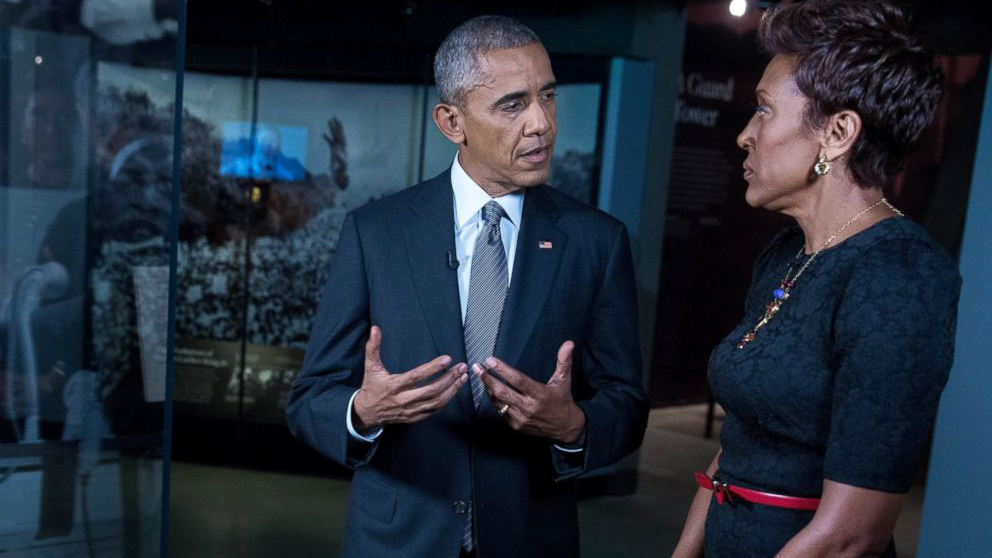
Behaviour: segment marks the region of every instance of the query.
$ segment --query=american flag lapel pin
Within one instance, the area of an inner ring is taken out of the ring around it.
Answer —
[[[549,250],[553,248],[552,242],[548,241],[540,241],[538,245],[539,245],[539,249],[545,250]]]

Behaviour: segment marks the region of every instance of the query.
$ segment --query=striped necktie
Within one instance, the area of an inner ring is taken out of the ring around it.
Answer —
[[[508,267],[501,236],[500,225],[501,219],[507,216],[503,208],[496,201],[490,201],[482,208],[482,221],[472,256],[468,300],[464,330],[464,341],[468,366],[480,363],[493,354],[502,314],[508,283]],[[463,548],[470,553],[474,549],[473,521],[473,511],[470,503],[462,543]],[[471,371],[469,375],[473,402],[476,410],[480,408],[484,390],[483,382]]]
[[[508,283],[507,261],[501,237],[500,222],[506,215],[504,210],[496,201],[490,201],[482,208],[482,222],[474,247],[470,274],[469,293],[464,330],[464,341],[468,365],[481,364],[493,353],[501,319]],[[473,401],[476,409],[480,407],[485,387],[475,374],[469,374]]]

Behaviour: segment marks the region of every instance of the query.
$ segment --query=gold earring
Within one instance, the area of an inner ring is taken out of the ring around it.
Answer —
[[[818,158],[817,162],[814,166],[814,171],[818,176],[823,176],[829,173],[832,167],[831,163],[827,161],[825,156],[821,154]]]

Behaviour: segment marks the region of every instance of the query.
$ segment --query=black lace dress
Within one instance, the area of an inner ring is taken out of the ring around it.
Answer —
[[[792,496],[819,497],[824,479],[886,492],[907,492],[928,442],[940,394],[951,366],[960,278],[952,261],[921,227],[905,218],[888,218],[822,252],[799,279],[782,308],[748,345],[736,349],[737,342],[755,325],[803,243],[805,237],[797,226],[782,231],[758,256],[742,322],[713,350],[708,371],[712,391],[727,413],[721,436],[720,478],[732,484]],[[712,499],[705,526],[705,558],[772,557],[811,520],[813,513],[745,503],[719,505]],[[896,556],[892,543],[884,556]]]

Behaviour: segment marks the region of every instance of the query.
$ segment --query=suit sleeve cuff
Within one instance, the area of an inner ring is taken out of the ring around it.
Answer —
[[[352,395],[348,403],[346,415],[346,423],[347,429],[351,437],[357,440],[368,443],[372,443],[382,434],[383,430],[381,427],[368,435],[364,435],[360,434],[355,430],[352,419],[352,412],[354,400],[357,395],[358,391],[357,389]]]

